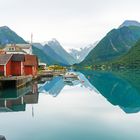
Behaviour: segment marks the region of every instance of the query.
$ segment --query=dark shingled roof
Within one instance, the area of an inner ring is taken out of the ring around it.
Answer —
[[[38,64],[38,60],[36,56],[34,55],[25,55],[25,60],[24,65],[27,66],[37,66]]]
[[[4,65],[7,64],[10,59],[11,59],[12,55],[13,54],[0,54],[0,65]]]
[[[24,62],[25,58],[25,55],[23,54],[13,54],[12,59],[12,61],[19,61]]]

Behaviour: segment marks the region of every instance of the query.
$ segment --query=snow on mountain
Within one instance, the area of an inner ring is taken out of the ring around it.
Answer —
[[[76,49],[71,49],[69,50],[69,54],[75,58],[78,62],[78,63],[84,60],[84,59],[89,53],[98,43],[98,42],[93,43],[95,44],[91,44],[83,48],[80,48],[80,50]]]

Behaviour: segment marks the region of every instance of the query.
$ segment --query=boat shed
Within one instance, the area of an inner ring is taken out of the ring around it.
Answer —
[[[3,76],[10,76],[11,74],[11,62],[12,54],[0,54],[0,75]]]
[[[12,76],[20,76],[24,75],[24,64],[25,58],[24,54],[13,54],[12,58],[12,62],[11,67],[12,65],[11,72]]]
[[[37,75],[38,65],[38,60],[36,56],[34,55],[25,55],[24,70],[25,68],[25,75],[33,75],[33,76]]]

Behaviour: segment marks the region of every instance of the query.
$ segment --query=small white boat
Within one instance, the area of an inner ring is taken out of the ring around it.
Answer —
[[[68,72],[63,76],[63,80],[65,84],[70,85],[70,86],[75,85],[79,83],[79,78],[77,73],[73,72]]]
[[[78,75],[74,72],[68,72],[64,75],[64,79],[70,79],[68,78],[73,79],[78,79]]]

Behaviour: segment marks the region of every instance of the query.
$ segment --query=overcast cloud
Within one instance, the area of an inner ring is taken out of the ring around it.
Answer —
[[[56,38],[66,49],[71,48],[82,47],[86,45],[94,42],[101,39],[105,34],[113,28],[117,28],[124,20],[129,19],[140,21],[140,1],[138,0],[0,0],[0,26],[7,25],[21,36],[26,40],[30,40],[30,35],[32,31],[34,38],[34,42],[42,42],[50,40],[52,38]]]

